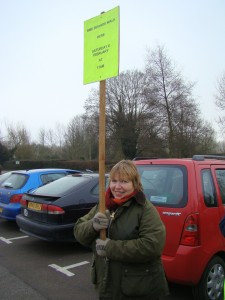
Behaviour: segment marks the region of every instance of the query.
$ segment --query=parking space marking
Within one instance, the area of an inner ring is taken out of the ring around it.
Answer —
[[[75,275],[75,274],[67,270],[70,269],[84,265],[89,263],[91,262],[85,261],[71,265],[63,267],[59,266],[60,265],[52,264],[48,265],[48,266],[53,268],[62,273],[70,277]]]
[[[9,244],[13,243],[10,241],[13,240],[24,238],[27,238],[29,236],[20,236],[22,237],[18,237],[7,239],[3,237],[0,237],[0,241],[1,240],[6,243]]]

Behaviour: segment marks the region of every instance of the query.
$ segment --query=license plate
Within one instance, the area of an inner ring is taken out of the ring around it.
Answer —
[[[37,211],[41,210],[41,204],[33,202],[28,202],[28,208],[35,210],[39,210]]]

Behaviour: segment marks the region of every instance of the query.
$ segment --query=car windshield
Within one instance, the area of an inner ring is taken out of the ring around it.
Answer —
[[[84,184],[88,182],[90,179],[90,177],[78,176],[74,176],[68,175],[68,176],[61,178],[57,180],[46,185],[40,187],[33,192],[34,194],[41,195],[59,196],[63,195],[75,187],[79,188],[79,186]]]
[[[186,168],[182,166],[166,165],[137,165],[137,168],[140,174],[144,192],[148,200],[150,200],[153,204],[157,206],[176,207],[182,207],[186,205],[187,199],[187,173]]]

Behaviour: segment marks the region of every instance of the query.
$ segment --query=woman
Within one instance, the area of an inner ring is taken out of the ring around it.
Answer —
[[[139,174],[133,162],[128,160],[122,160],[113,167],[109,175],[109,187],[106,192],[106,214],[98,212],[98,205],[91,209],[89,213],[77,221],[74,228],[74,233],[76,240],[85,246],[90,246],[94,252],[91,274],[93,283],[96,287],[101,300],[126,300],[130,299],[141,300],[155,300],[168,295],[168,288],[161,260],[161,256],[165,241],[165,228],[155,207],[145,198]],[[104,241],[98,237],[101,229],[107,229],[107,237]]]

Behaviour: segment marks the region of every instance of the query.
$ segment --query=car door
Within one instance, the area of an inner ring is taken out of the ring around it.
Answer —
[[[225,219],[225,166],[223,165],[214,165],[211,167],[212,169],[215,185],[216,191],[218,199],[218,206],[219,218],[220,222],[224,217]],[[223,241],[225,245],[225,235]]]
[[[216,167],[208,164],[201,164],[196,167],[197,177],[197,185],[199,197],[199,226],[200,230],[201,244],[204,250],[213,255],[217,250],[221,249],[223,241],[222,236],[219,229],[219,223],[223,214],[223,208],[221,204],[221,197],[219,191],[218,182],[216,178]]]

